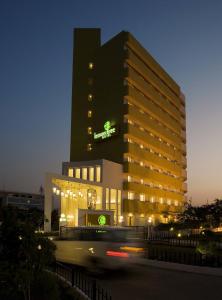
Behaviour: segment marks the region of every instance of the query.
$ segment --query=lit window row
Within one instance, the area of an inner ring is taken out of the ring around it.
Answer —
[[[141,75],[132,65],[128,65],[129,68],[133,69],[133,70],[137,75],[139,77],[144,81],[157,93],[166,101],[171,105],[181,114],[181,112],[179,108],[179,107],[176,106],[174,102],[167,98],[161,91],[162,90],[157,89],[149,80]],[[154,75],[158,77],[160,77],[156,75],[156,74]],[[145,66],[149,68],[147,65]],[[160,80],[162,81],[161,78]],[[165,86],[165,83],[164,84]]]
[[[135,178],[129,175],[128,175],[126,180],[127,182],[131,182],[137,184],[142,184],[150,188],[154,188],[156,189],[165,191],[170,192],[176,193],[181,195],[185,194],[179,189],[175,188],[171,186],[166,186],[168,185],[154,183],[140,178]]]
[[[93,62],[89,62],[88,67],[90,70],[94,69],[94,63]]]
[[[88,134],[91,135],[92,133],[92,127],[88,127],[87,130]]]
[[[173,149],[174,150],[176,150],[181,151],[174,146],[176,145],[171,144],[167,141],[164,141],[162,137],[161,139],[158,135],[156,135],[152,132],[145,128],[141,127],[141,125],[136,122],[129,119],[125,116],[124,121],[126,123],[128,123],[132,125],[140,130],[145,132],[157,140],[161,143]]]
[[[182,203],[177,200],[167,199],[168,198],[164,199],[163,197],[157,198],[156,196],[156,198],[152,196],[144,195],[146,194],[142,193],[140,194],[139,195],[139,200],[143,202],[144,201],[153,203],[157,203],[171,205],[179,206],[179,204],[182,205]],[[128,197],[126,197],[130,200],[137,200],[136,197],[135,193],[131,191],[128,191]]]
[[[91,151],[92,149],[92,144],[90,143],[88,144],[87,145],[87,151]]]
[[[73,177],[79,179],[87,180],[92,181],[101,182],[101,167],[99,166],[94,167],[88,166],[87,167],[83,167],[69,168],[68,171],[68,175],[69,177]]]
[[[178,123],[182,128],[183,126],[180,121],[181,120],[179,120],[172,114],[167,110],[160,106],[160,104],[158,104],[153,100],[147,96],[139,89],[130,82],[126,80],[124,80],[124,84],[127,85],[128,85],[134,89],[144,97],[145,99],[150,101],[159,109],[165,114],[169,117],[174,121]],[[180,117],[184,118],[184,116],[181,112],[180,110]]]
[[[124,45],[124,50],[128,50],[128,51],[130,50],[140,61],[144,66],[145,68],[149,69],[150,73],[151,71],[153,75],[159,79],[157,80],[159,80],[165,85],[166,85],[169,90],[177,97],[178,97],[178,96],[170,86],[155,72],[154,72],[152,68],[151,69],[149,65],[147,65],[147,64],[139,54],[137,54],[137,52],[130,47],[128,47]],[[125,68],[129,66],[128,65],[127,63],[124,63],[124,66]]]
[[[176,164],[180,166],[181,164],[181,163],[175,160],[171,160],[169,157],[163,156],[165,155],[158,153],[160,152],[155,152],[154,150],[149,147],[146,146],[142,144],[140,144],[136,142],[131,138],[125,138],[124,136],[124,141],[130,143],[134,144],[141,148],[141,149],[145,149],[144,150],[154,154],[164,159],[165,159],[170,162]]]
[[[133,163],[134,163],[141,166],[142,167],[149,169],[154,171],[171,177],[176,179],[180,179],[181,177],[174,174],[169,171],[164,170],[166,169],[157,168],[157,167],[152,165],[148,162],[141,161],[134,159],[130,157],[127,157],[127,161]]]
[[[129,101],[127,101],[127,104],[134,107],[134,108],[142,114],[144,114],[149,117],[150,120],[154,120],[156,124],[157,124],[162,127],[168,131],[169,131],[169,133],[176,137],[181,138],[181,135],[177,133],[175,133],[172,129],[168,127],[163,123],[162,123],[157,119],[154,117],[153,117],[148,113],[144,111],[137,105]]]

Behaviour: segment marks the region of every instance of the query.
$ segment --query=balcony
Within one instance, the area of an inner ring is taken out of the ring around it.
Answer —
[[[154,86],[159,90],[160,90],[162,94],[164,94],[179,110],[180,106],[180,98],[175,95],[163,82],[163,81],[158,78],[139,58],[131,51],[129,49],[127,59],[132,67],[145,78]]]
[[[187,183],[185,181],[182,185],[182,189],[186,194],[187,190]]]
[[[159,198],[161,197],[166,199],[167,198],[179,201],[183,201],[183,195],[173,192],[148,186],[144,184],[141,184],[133,182],[124,182],[123,187],[124,190],[129,191],[133,191],[138,194],[140,193],[144,193],[144,194]]]
[[[149,150],[142,149],[137,145],[136,144],[126,143],[125,146],[125,153],[130,153],[130,156],[135,158],[138,160],[144,160],[153,164],[161,168],[163,168],[169,171],[174,173],[175,175],[180,176],[181,174],[181,167],[172,162],[169,161],[162,157],[160,157],[157,155],[148,151]]]
[[[182,168],[181,175],[182,177],[186,179],[187,179],[187,170],[183,169]]]
[[[152,100],[147,98],[137,90],[131,86],[128,86],[128,89],[126,93],[127,95],[126,97],[131,99],[131,102],[138,106],[148,113],[152,115],[158,119],[163,123],[164,123],[174,131],[179,134],[180,134],[180,130],[181,126],[180,127],[181,121],[180,123],[176,122],[174,118],[170,117],[170,114],[167,113],[156,104]]]
[[[127,173],[131,174],[133,176],[146,179],[157,183],[160,184],[169,186],[173,188],[180,189],[182,188],[182,182],[181,180],[162,173],[160,173],[157,171],[152,170],[144,167],[142,167],[134,163],[124,163],[124,172]]]
[[[176,147],[180,147],[181,141],[179,137],[175,135],[173,135],[170,131],[166,129],[166,127],[159,125],[157,121],[153,119],[151,119],[146,115],[141,113],[133,107],[132,106],[128,106],[128,114],[131,120],[133,120],[137,123],[142,127],[146,128],[147,130],[151,131],[158,136],[162,137],[163,138],[168,139],[169,142],[174,144]]]
[[[159,77],[173,90],[176,95],[180,95],[181,94],[179,86],[176,83],[162,68],[154,59],[136,40],[133,36],[130,35],[127,43],[129,47],[130,48],[140,57],[141,57],[148,66],[158,74],[158,78]]]
[[[181,161],[181,154],[179,151],[175,150],[171,147],[168,146],[160,141],[154,137],[150,135],[146,132],[142,131],[138,128],[133,125],[129,124],[125,124],[125,132],[134,139],[138,141],[138,143],[142,143],[142,144],[146,143],[147,145],[147,147],[155,148],[157,152],[164,154],[171,157],[171,159],[175,159],[179,161]]]
[[[129,78],[129,82],[130,80],[134,86],[135,85],[137,89],[138,89],[142,92],[149,98],[150,98],[155,102],[161,107],[164,107],[168,112],[170,114],[179,121],[180,121],[180,112],[169,102],[162,96],[149,84],[145,81],[131,68],[127,69],[126,68],[126,72],[125,76]]]
[[[140,213],[147,214],[162,214],[168,212],[170,213],[171,212],[177,213],[181,211],[181,207],[177,206],[171,206],[164,204],[156,203],[144,202],[137,200],[135,200],[123,199],[123,212],[125,213],[129,213],[142,214]]]
[[[184,141],[186,141],[186,131],[182,130],[181,131],[181,136]]]

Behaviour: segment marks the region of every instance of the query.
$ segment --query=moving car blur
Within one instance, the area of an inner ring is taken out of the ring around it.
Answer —
[[[100,226],[96,227],[78,227],[74,228],[66,227],[62,227],[60,233],[60,237],[53,240],[57,247],[56,252],[56,259],[61,262],[78,265],[84,267],[93,273],[98,273],[109,270],[126,269],[139,262],[139,259],[143,256],[144,248],[141,233],[129,228],[119,227],[103,227]]]

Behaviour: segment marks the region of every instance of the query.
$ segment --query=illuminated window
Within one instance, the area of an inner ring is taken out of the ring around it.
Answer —
[[[140,166],[144,166],[144,164],[141,160],[140,165]]]
[[[75,178],[80,178],[80,168],[76,168],[75,171]]]
[[[178,206],[178,201],[175,201],[175,206]]]
[[[169,198],[167,201],[168,206],[169,205],[171,205],[171,200]]]
[[[73,170],[74,169],[70,168],[68,170],[68,175],[69,177],[73,177]]]
[[[154,197],[151,197],[150,199],[151,203],[154,203]]]
[[[90,167],[89,170],[89,179],[90,181],[94,181],[94,167]]]
[[[92,101],[93,100],[93,96],[94,95],[90,94],[88,96],[88,101]]]
[[[92,116],[92,111],[90,109],[88,112],[88,117],[91,118]]]
[[[110,193],[111,198],[110,196],[110,202],[111,204],[115,204],[117,201],[117,190],[115,189],[111,189],[111,195]],[[114,205],[113,208],[110,209],[115,209],[116,208]]]
[[[128,182],[131,182],[131,176],[128,176],[127,179]]]
[[[87,131],[88,129],[88,134],[90,134],[91,136],[92,132],[92,127],[88,127]]]
[[[133,200],[134,198],[134,193],[132,192],[128,192],[128,198],[129,200]]]
[[[143,149],[145,147],[141,144],[140,143],[140,148]]]
[[[145,201],[145,194],[141,194],[139,195],[140,201]]]
[[[141,178],[140,183],[143,184],[144,182],[143,178],[142,180]]]
[[[82,168],[82,179],[87,180],[87,168]]]
[[[94,67],[94,65],[91,61],[88,66],[90,70],[91,68],[91,71]]]
[[[87,151],[91,151],[92,149],[92,144],[87,144]]]
[[[101,168],[102,167],[98,166],[96,168],[96,181],[99,182],[101,181]]]
[[[160,203],[163,204],[163,198],[161,197],[160,199]]]

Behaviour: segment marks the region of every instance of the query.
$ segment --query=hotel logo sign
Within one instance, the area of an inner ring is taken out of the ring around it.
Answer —
[[[106,121],[104,124],[104,131],[98,133],[94,132],[94,140],[97,141],[104,140],[111,137],[117,133],[117,128],[114,126],[112,126],[110,121]]]

